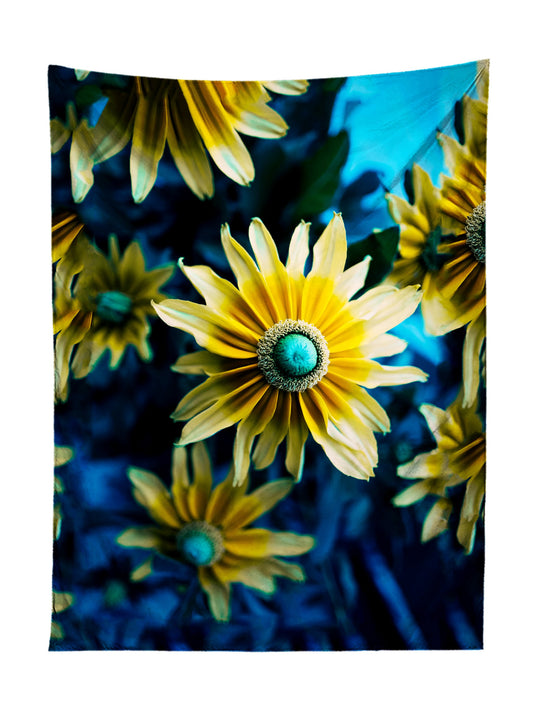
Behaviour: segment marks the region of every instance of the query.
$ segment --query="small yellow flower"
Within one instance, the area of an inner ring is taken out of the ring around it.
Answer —
[[[396,496],[392,502],[397,506],[408,506],[431,494],[438,497],[425,519],[421,539],[425,542],[447,530],[449,518],[453,508],[452,502],[448,496],[448,490],[466,484],[457,533],[457,538],[467,554],[472,551],[477,521],[479,517],[485,491],[485,471],[486,453],[484,429],[480,417],[476,414],[477,398],[470,407],[463,407],[463,394],[460,390],[458,397],[446,411],[429,404],[422,405],[420,409],[436,440],[437,448],[428,453],[420,454],[410,462],[399,467],[397,473],[403,478],[420,480]]]
[[[280,479],[266,484],[247,494],[245,485],[233,487],[233,472],[213,489],[211,466],[207,450],[203,442],[192,446],[191,456],[194,475],[193,482],[189,479],[186,448],[174,447],[171,486],[169,491],[158,477],[147,471],[130,467],[128,475],[133,485],[134,497],[147,511],[157,525],[129,528],[118,537],[117,542],[124,546],[150,549],[161,555],[196,567],[200,584],[207,595],[211,612],[216,620],[225,621],[230,618],[230,585],[239,582],[268,594],[275,592],[275,576],[282,576],[299,582],[306,578],[301,567],[275,557],[300,555],[310,550],[314,544],[313,537],[287,532],[275,532],[261,528],[249,528],[250,524],[288,495],[294,483],[288,479]],[[144,579],[152,570],[151,557],[131,573],[132,580]]]
[[[204,374],[209,378],[182,399],[172,417],[187,421],[178,444],[183,445],[208,438],[220,430],[238,423],[234,449],[235,480],[238,484],[247,476],[254,439],[258,437],[252,460],[258,470],[271,465],[279,444],[287,437],[286,469],[297,479],[301,478],[304,448],[309,432],[333,463],[344,474],[364,479],[371,477],[378,458],[374,431],[387,432],[391,426],[386,412],[364,389],[426,380],[426,374],[412,366],[384,366],[372,359],[403,352],[407,342],[385,332],[412,314],[422,297],[418,287],[410,286],[400,290],[390,285],[373,288],[357,300],[349,300],[364,284],[369,265],[369,257],[344,272],[347,255],[346,233],[341,216],[336,213],[313,248],[313,266],[306,276],[304,270],[308,255],[309,223],[302,222],[293,233],[286,266],[281,262],[273,239],[260,219],[253,218],[248,233],[257,262],[231,237],[227,224],[222,226],[222,245],[238,284],[238,288],[205,266],[187,267],[180,262],[181,269],[207,303],[203,305],[181,300],[167,300],[153,306],[165,323],[190,333],[204,350],[182,356],[174,367],[179,373]]]
[[[108,101],[96,125],[91,131],[91,140],[94,147],[89,156],[94,163],[103,162],[121,151],[131,141],[130,168],[133,200],[138,203],[143,201],[151,190],[156,179],[159,162],[167,145],[177,168],[189,187],[201,200],[214,194],[214,181],[207,153],[223,173],[239,184],[248,185],[254,178],[254,166],[249,153],[239,134],[263,138],[278,138],[284,136],[288,128],[282,117],[267,104],[271,101],[270,91],[282,94],[301,94],[307,90],[308,81],[205,81],[177,80],[135,77],[129,92],[116,89],[108,91]]]
[[[69,371],[76,378],[84,378],[94,367],[107,348],[111,353],[110,368],[117,368],[128,344],[134,346],[143,360],[149,360],[152,356],[148,341],[150,330],[148,316],[152,314],[151,301],[165,296],[158,290],[171,276],[174,270],[173,266],[162,267],[147,271],[140,245],[135,241],[131,242],[121,257],[116,237],[112,234],[109,239],[109,257],[87,242],[82,261],[83,266],[73,289],[71,268],[66,275],[59,265],[55,274],[54,327],[57,334],[55,347],[56,365],[56,388],[58,400],[66,400],[68,393],[68,383]],[[77,349],[71,364],[72,351],[77,344]]]

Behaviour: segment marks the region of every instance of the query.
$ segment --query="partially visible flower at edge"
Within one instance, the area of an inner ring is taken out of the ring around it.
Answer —
[[[62,516],[61,506],[57,496],[63,492],[63,483],[60,477],[56,474],[54,474],[54,503],[53,526],[53,532],[54,540],[57,540],[60,536]],[[65,465],[74,457],[74,451],[71,447],[54,445],[54,469]]]
[[[309,223],[302,222],[293,233],[286,267],[279,259],[275,242],[260,219],[253,218],[248,233],[258,265],[230,234],[227,224],[222,226],[222,245],[238,284],[238,288],[205,266],[188,267],[180,262],[181,269],[205,300],[205,305],[174,299],[153,306],[165,323],[190,333],[204,350],[181,356],[174,367],[177,372],[208,375],[207,380],[183,397],[172,417],[187,421],[178,444],[183,445],[208,438],[220,430],[238,423],[234,449],[235,482],[239,483],[247,476],[254,439],[259,436],[252,455],[255,468],[262,469],[270,465],[281,442],[287,437],[286,469],[298,480],[302,473],[305,441],[310,433],[332,462],[342,473],[364,479],[371,477],[378,460],[374,431],[387,432],[391,426],[385,410],[363,389],[426,380],[427,374],[413,366],[382,366],[372,358],[402,353],[408,343],[385,332],[413,314],[421,298],[419,287],[410,286],[400,290],[392,286],[375,286],[357,300],[349,300],[364,284],[369,265],[369,257],[344,272],[347,255],[346,233],[341,215],[336,213],[313,248],[313,267],[306,277],[304,270],[308,255]]]
[[[415,503],[429,495],[437,496],[437,500],[427,514],[422,529],[421,540],[425,542],[446,531],[453,506],[448,490],[465,484],[465,491],[458,524],[457,539],[468,555],[473,549],[477,522],[480,514],[485,492],[486,450],[484,427],[477,413],[477,397],[470,407],[463,407],[462,387],[457,397],[446,411],[426,403],[419,408],[436,440],[437,447],[429,453],[420,454],[411,461],[399,467],[397,473],[400,477],[420,480],[395,496],[392,502],[397,506],[407,506]]]
[[[96,125],[90,129],[87,158],[90,165],[103,162],[120,152],[131,140],[130,169],[133,200],[138,203],[142,202],[150,192],[156,180],[159,162],[167,145],[177,168],[189,188],[201,199],[214,196],[214,183],[207,152],[221,171],[238,184],[248,185],[254,180],[254,166],[250,155],[239,134],[262,138],[280,138],[287,132],[288,126],[281,116],[267,104],[272,100],[269,91],[289,95],[303,94],[309,86],[306,80],[282,81],[199,81],[150,78],[135,76],[130,90],[107,89],[108,100]],[[83,200],[87,191],[74,193],[74,181],[73,192],[75,201]],[[57,139],[53,146],[60,144]]]
[[[109,257],[88,242],[80,247],[84,250],[81,260],[84,265],[72,289],[72,269],[57,267],[54,279],[54,332],[57,333],[55,346],[56,374],[56,398],[65,402],[68,396],[68,379],[70,371],[75,378],[85,378],[106,350],[111,352],[110,368],[117,368],[128,345],[134,346],[141,358],[146,361],[151,359],[152,355],[148,340],[150,329],[148,316],[153,314],[150,301],[165,298],[159,289],[174,273],[174,265],[147,270],[141,248],[137,241],[131,241],[121,257],[116,236],[109,235]],[[76,345],[76,352],[71,364],[72,353]]]
[[[268,483],[248,493],[246,484],[233,487],[233,471],[214,488],[208,451],[203,443],[196,443],[190,450],[194,477],[191,483],[189,478],[186,448],[175,447],[173,451],[171,487],[169,491],[156,474],[131,467],[127,473],[133,485],[133,494],[138,503],[144,508],[157,525],[127,528],[116,540],[122,546],[149,549],[155,553],[196,567],[199,582],[207,596],[210,610],[216,621],[227,621],[230,616],[230,584],[238,582],[268,594],[275,592],[275,576],[283,576],[295,581],[305,581],[305,574],[300,566],[280,559],[276,556],[295,556],[308,552],[314,545],[313,537],[287,532],[276,532],[262,528],[249,528],[250,524],[288,495],[293,485],[290,479],[280,479]],[[132,581],[143,579],[152,573],[152,556],[131,573]]]
[[[71,593],[59,592],[53,591],[53,601],[52,614],[55,615],[60,613],[69,608],[74,602],[74,597]],[[50,635],[51,639],[56,639],[60,640],[64,638],[64,633],[62,625],[54,619],[51,620],[51,630]]]

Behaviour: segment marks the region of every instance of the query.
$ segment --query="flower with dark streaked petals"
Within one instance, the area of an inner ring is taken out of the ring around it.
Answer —
[[[305,441],[310,433],[336,467],[345,474],[364,479],[370,478],[377,463],[377,445],[373,432],[387,432],[391,426],[386,412],[364,389],[384,385],[398,385],[427,379],[426,374],[414,366],[384,366],[373,358],[401,353],[408,343],[385,332],[413,314],[422,296],[418,287],[377,286],[356,300],[350,298],[363,287],[369,265],[369,257],[344,272],[347,255],[346,233],[341,216],[336,213],[313,248],[313,266],[307,275],[303,272],[308,256],[309,224],[302,222],[293,233],[286,266],[280,261],[275,242],[260,219],[253,219],[248,233],[257,262],[231,236],[227,225],[222,226],[222,245],[238,284],[238,288],[205,266],[188,267],[180,263],[183,272],[206,301],[205,305],[174,299],[153,306],[165,323],[190,333],[204,350],[180,357],[175,366],[177,372],[208,375],[208,379],[183,397],[172,417],[190,421],[184,426],[179,444],[183,445],[207,438],[222,429],[238,424],[234,448],[235,482],[240,483],[248,474],[252,447],[254,467],[261,469],[271,465],[280,442],[287,439],[286,469],[298,480],[302,473]]]
[[[230,616],[230,588],[232,583],[238,582],[268,594],[275,592],[275,575],[302,582],[306,577],[300,565],[287,562],[277,557],[300,555],[310,550],[314,544],[313,537],[287,532],[276,532],[261,528],[250,528],[250,524],[288,495],[294,483],[289,478],[272,481],[248,493],[246,484],[234,487],[232,472],[214,488],[208,451],[203,443],[196,443],[191,449],[193,480],[189,479],[186,448],[175,447],[173,452],[172,481],[170,491],[155,474],[131,467],[127,473],[133,485],[133,494],[138,503],[144,507],[156,524],[151,526],[129,528],[118,537],[117,542],[122,546],[144,548],[166,557],[186,563],[196,568],[200,585],[207,595],[210,611],[217,621],[227,621]],[[132,580],[145,579],[152,571],[151,557],[132,572]]]

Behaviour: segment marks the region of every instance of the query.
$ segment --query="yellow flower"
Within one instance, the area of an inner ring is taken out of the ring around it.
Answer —
[[[341,216],[336,213],[313,248],[313,267],[306,277],[303,272],[308,256],[309,223],[301,222],[292,235],[286,267],[280,260],[274,241],[260,219],[253,218],[248,233],[257,262],[231,237],[228,225],[222,227],[222,245],[238,284],[238,288],[205,266],[187,267],[180,262],[181,269],[206,301],[205,305],[179,300],[167,300],[153,306],[167,324],[191,333],[204,350],[182,356],[174,367],[178,372],[205,375],[209,378],[182,399],[172,417],[189,421],[183,429],[179,445],[200,441],[238,422],[234,451],[235,479],[238,484],[248,475],[252,447],[257,436],[252,463],[261,470],[272,463],[279,444],[287,437],[286,469],[298,480],[302,472],[304,447],[309,431],[341,473],[368,480],[377,462],[377,446],[373,431],[387,432],[391,426],[385,410],[363,389],[384,385],[396,385],[426,379],[426,374],[412,366],[393,367],[379,364],[373,358],[403,352],[406,342],[385,332],[412,314],[420,300],[420,289],[412,286],[400,290],[391,286],[374,287],[357,300],[349,300],[364,284],[369,265],[369,257],[344,272],[347,250],[346,234]]]
[[[263,138],[278,138],[284,136],[288,128],[282,117],[268,105],[271,99],[269,91],[285,94],[301,94],[307,90],[308,81],[202,81],[162,79],[135,77],[130,91],[114,89],[108,92],[108,101],[95,127],[91,129],[92,151],[89,158],[96,163],[103,162],[119,152],[131,141],[130,168],[133,200],[138,203],[142,202],[150,192],[156,179],[159,162],[167,144],[177,169],[189,187],[201,200],[214,194],[213,177],[207,153],[223,173],[239,184],[248,186],[254,178],[254,166],[249,153],[239,134]]]
[[[420,454],[412,461],[399,467],[397,472],[402,478],[421,479],[393,498],[393,503],[398,506],[408,506],[431,494],[438,497],[425,519],[422,532],[422,541],[427,541],[447,530],[449,519],[453,506],[447,490],[466,484],[456,537],[467,553],[472,552],[477,521],[479,517],[485,491],[485,471],[486,453],[484,429],[480,417],[476,414],[477,397],[471,407],[463,407],[463,394],[460,390],[458,397],[446,411],[429,404],[422,405],[420,409],[436,440],[437,448],[428,453]]]
[[[143,360],[149,360],[152,356],[148,341],[150,330],[148,315],[152,314],[151,301],[165,296],[158,290],[172,275],[175,267],[167,266],[147,271],[140,245],[135,241],[131,242],[121,257],[116,237],[112,234],[109,239],[109,257],[87,242],[82,262],[84,266],[73,289],[71,269],[66,277],[65,272],[58,266],[54,280],[55,296],[54,306],[55,314],[54,325],[57,335],[55,347],[56,365],[56,396],[63,401],[68,397],[68,379],[70,370],[75,378],[84,378],[94,367],[107,348],[111,353],[110,367],[114,370],[118,366],[128,344],[134,346]],[[77,349],[71,364],[72,351],[78,343]]]
[[[79,121],[73,102],[68,102],[66,109],[66,123],[56,117],[50,121],[51,146],[51,153],[56,154],[71,137],[70,160],[71,186],[74,202],[81,202],[92,186],[94,181],[93,169],[94,161],[91,156],[94,152],[94,145],[90,126],[85,118]]]
[[[288,479],[281,479],[267,483],[250,493],[246,493],[246,484],[234,487],[232,472],[213,489],[211,466],[207,450],[203,442],[192,446],[191,456],[194,475],[193,482],[189,479],[186,448],[174,447],[172,467],[172,483],[169,491],[157,476],[147,471],[130,467],[128,475],[133,485],[133,496],[146,510],[157,525],[126,529],[116,541],[123,546],[150,549],[161,555],[187,563],[197,568],[199,583],[207,595],[210,609],[216,620],[227,621],[230,615],[230,585],[239,582],[268,594],[275,592],[275,576],[282,576],[298,581],[306,579],[300,565],[288,563],[275,556],[300,555],[310,550],[314,544],[313,537],[287,532],[274,532],[267,529],[248,527],[251,523],[273,507],[290,492],[293,483]],[[133,580],[144,579],[152,570],[150,558],[131,574]]]

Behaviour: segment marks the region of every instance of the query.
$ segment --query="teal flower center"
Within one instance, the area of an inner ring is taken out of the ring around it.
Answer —
[[[116,324],[122,324],[130,312],[132,304],[132,299],[127,295],[121,292],[115,291],[108,291],[99,294],[96,299],[97,306],[96,313],[102,320]]]
[[[469,248],[478,262],[485,263],[485,234],[486,212],[486,204],[485,201],[476,206],[472,212],[467,218],[465,223],[466,243]]]
[[[176,544],[178,552],[185,561],[196,566],[204,566],[211,565],[216,562],[221,558],[224,551],[222,535],[218,529],[204,521],[193,521],[182,528],[176,536]]]
[[[305,335],[298,333],[291,333],[279,339],[274,348],[273,355],[279,369],[287,375],[291,377],[295,377],[307,375],[315,368],[318,359],[318,355],[316,347],[312,341]]]
[[[327,372],[329,361],[329,352],[326,341],[317,327],[302,320],[285,319],[270,327],[259,340],[257,348],[258,366],[268,383],[278,389],[288,392],[301,392],[316,385],[324,376]]]

